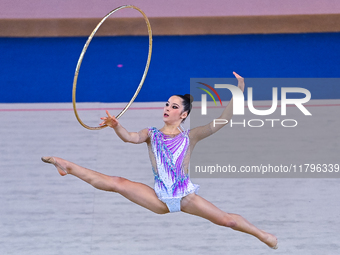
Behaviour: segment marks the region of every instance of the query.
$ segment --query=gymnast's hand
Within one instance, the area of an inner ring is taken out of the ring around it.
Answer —
[[[111,116],[107,110],[106,109],[106,114],[107,112],[108,117],[102,117],[103,122],[98,125],[106,125],[112,128],[113,128],[117,127],[119,123],[117,119],[116,120],[115,116]]]
[[[239,75],[235,72],[232,73],[234,74],[238,81],[238,87],[242,90],[240,91],[244,92],[245,83],[244,82],[244,78]]]

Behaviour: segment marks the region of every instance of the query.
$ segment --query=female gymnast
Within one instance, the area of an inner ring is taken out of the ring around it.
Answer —
[[[176,95],[170,97],[163,110],[163,116],[164,126],[160,129],[152,127],[146,128],[138,132],[129,132],[119,123],[117,119],[106,111],[108,117],[103,117],[101,125],[105,124],[113,129],[120,138],[125,142],[137,144],[145,142],[148,148],[155,181],[154,189],[144,184],[131,181],[121,177],[109,176],[77,165],[73,163],[57,157],[41,157],[44,162],[53,164],[61,175],[71,174],[83,180],[98,189],[118,193],[135,203],[148,209],[157,214],[163,214],[180,211],[205,218],[216,224],[253,235],[273,249],[277,249],[277,238],[273,235],[257,228],[240,215],[224,212],[197,194],[199,186],[190,182],[188,168],[191,153],[196,143],[218,131],[223,125],[218,125],[214,127],[212,122],[204,126],[197,127],[186,131],[181,129],[180,125],[189,115],[191,108],[191,95],[182,96]],[[231,120],[233,112],[232,98],[219,119]],[[244,78],[233,72],[238,81],[238,87],[244,92]]]

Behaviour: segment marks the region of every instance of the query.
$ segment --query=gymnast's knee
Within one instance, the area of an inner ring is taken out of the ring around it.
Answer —
[[[233,217],[228,214],[226,216],[225,214],[223,221],[223,225],[227,227],[234,228],[237,226],[237,223]]]
[[[111,191],[113,192],[120,193],[124,187],[124,183],[128,180],[122,177],[112,176],[108,177],[110,178],[110,183]]]

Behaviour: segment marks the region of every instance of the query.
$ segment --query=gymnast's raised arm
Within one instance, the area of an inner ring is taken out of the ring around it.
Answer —
[[[233,115],[233,98],[232,98],[224,110],[220,117],[217,118],[227,120],[227,123],[223,124],[214,125],[213,121],[210,123],[209,123],[213,134],[230,122],[231,119]],[[239,75],[235,72],[233,72],[238,81],[238,88],[240,88],[243,93],[244,91],[245,84],[244,82],[244,78]]]
[[[232,98],[224,110],[220,117],[216,118],[219,119],[223,119],[228,121],[224,124],[219,124],[214,126],[214,121],[213,121],[208,124],[207,125],[198,127],[191,130],[192,136],[192,140],[193,142],[197,142],[216,132],[227,124],[228,124],[231,119],[233,115],[233,98]],[[243,93],[245,87],[244,78],[239,75],[235,72],[233,72],[238,81],[238,86],[241,90]]]
[[[138,132],[130,132],[125,129],[118,121],[115,117],[116,116],[111,116],[107,110],[106,111],[108,117],[104,117],[100,118],[104,121],[99,125],[104,125],[104,124],[114,129],[119,138],[123,141],[126,142],[137,144],[145,142],[148,138],[148,130],[144,129]]]

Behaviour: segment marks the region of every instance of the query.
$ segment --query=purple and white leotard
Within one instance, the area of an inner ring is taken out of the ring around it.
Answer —
[[[175,136],[166,135],[156,128],[152,127],[148,127],[148,135],[150,138],[150,143],[148,144],[150,157],[152,165],[155,180],[154,189],[159,199],[167,205],[170,212],[176,212],[181,210],[180,203],[182,198],[191,193],[197,193],[200,185],[193,184],[190,180],[188,171],[189,167],[190,151],[190,141],[189,136],[190,130],[184,131]]]

